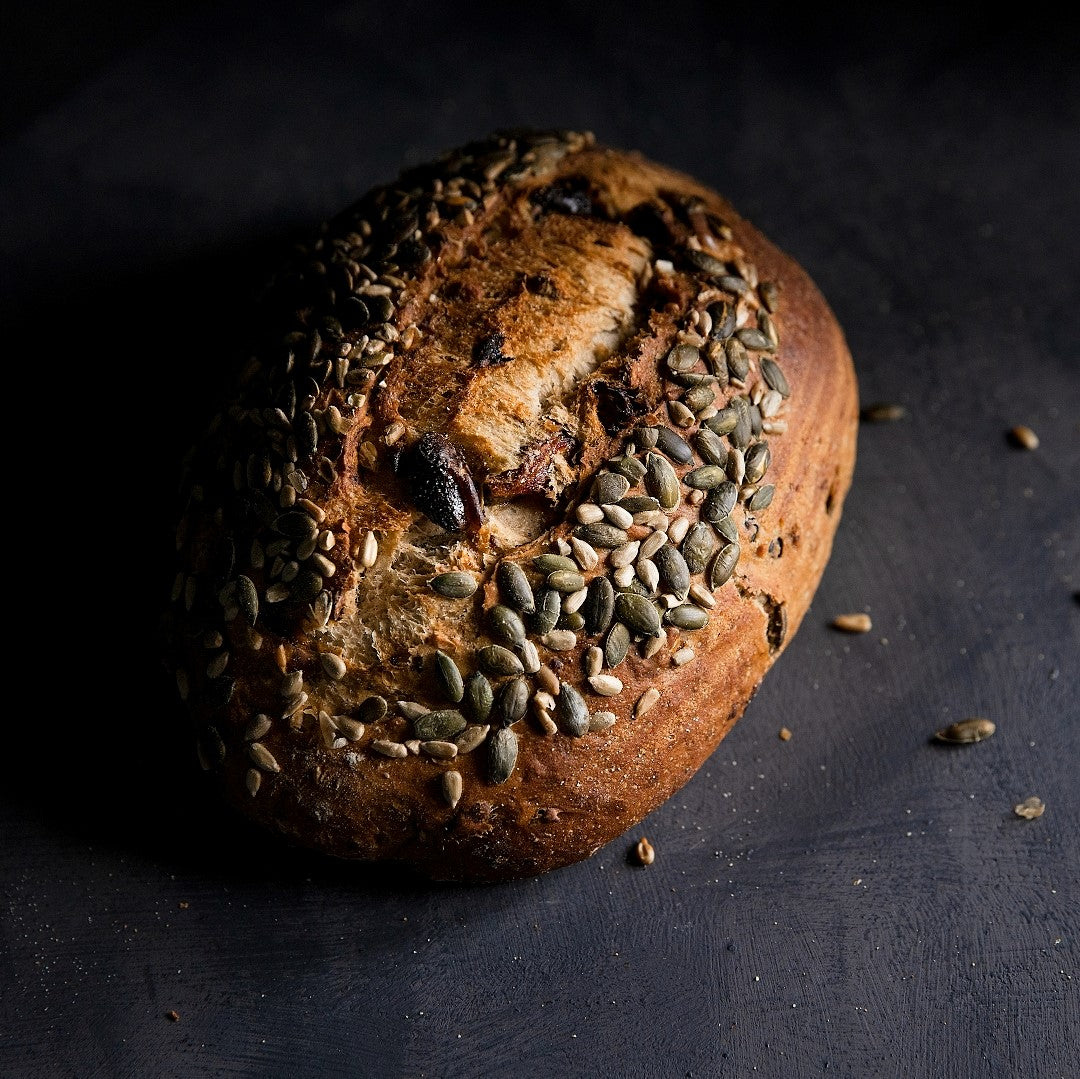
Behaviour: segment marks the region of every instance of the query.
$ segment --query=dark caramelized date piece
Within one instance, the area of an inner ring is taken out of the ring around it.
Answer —
[[[456,444],[445,435],[429,432],[424,434],[402,454],[396,468],[412,501],[421,512],[440,527],[452,532],[477,531],[484,517],[480,495],[464,456]]]

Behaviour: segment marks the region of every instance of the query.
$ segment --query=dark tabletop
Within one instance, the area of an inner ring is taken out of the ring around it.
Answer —
[[[1080,107],[1075,25],[1022,8],[944,8],[932,15],[814,5],[342,3],[36,5],[6,19],[0,170],[0,284],[7,418],[10,676],[0,793],[0,1074],[6,1079],[81,1077],[812,1077],[1069,1077],[1080,1075]],[[719,190],[812,274],[847,331],[864,401],[903,405],[903,419],[861,424],[857,467],[830,563],[807,619],[733,731],[694,779],[637,828],[577,866],[501,887],[432,886],[387,870],[335,864],[283,848],[232,819],[203,787],[170,684],[154,652],[154,624],[172,583],[173,500],[182,454],[210,411],[209,392],[228,366],[236,313],[269,253],[398,170],[491,130],[520,125],[578,128],[692,174]],[[993,720],[994,737],[961,747],[933,742],[934,731],[970,715]],[[871,632],[845,636],[829,624],[839,612],[868,612]],[[645,869],[626,857],[641,835],[657,850]],[[1024,820],[1013,807],[1035,795],[1046,813]],[[1010,442],[1016,424],[1036,432],[1037,449]]]

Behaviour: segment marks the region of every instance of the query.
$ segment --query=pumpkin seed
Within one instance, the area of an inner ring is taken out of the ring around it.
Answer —
[[[758,489],[748,503],[748,507],[751,511],[756,512],[766,508],[771,504],[775,490],[774,484],[766,484]]]
[[[657,435],[656,448],[676,463],[685,464],[690,462],[693,456],[691,447],[683,438],[674,431],[666,427],[655,428]]]
[[[627,541],[627,535],[625,530],[605,522],[595,522],[585,525],[579,525],[574,531],[574,536],[588,543],[595,548],[603,548],[610,549],[620,546]]]
[[[691,488],[706,491],[711,490],[725,480],[726,476],[724,468],[711,464],[707,464],[688,471],[683,477],[683,482]]]
[[[699,630],[708,624],[709,619],[708,612],[694,604],[687,603],[674,607],[666,613],[665,618],[669,623],[680,629],[689,630]]]
[[[519,614],[511,608],[504,605],[499,604],[492,607],[489,612],[488,619],[491,632],[496,639],[507,645],[514,646],[520,645],[526,636],[525,626]]]
[[[645,636],[656,636],[661,630],[659,614],[653,604],[646,598],[630,592],[618,593],[615,602],[615,616],[634,633]]]
[[[760,351],[772,351],[775,347],[773,342],[761,329],[747,326],[737,330],[736,335],[740,343],[749,349]]]
[[[647,489],[658,501],[662,509],[670,510],[678,504],[680,496],[679,480],[670,463],[658,454],[651,452],[647,454],[645,484]]]
[[[709,491],[701,507],[700,515],[703,520],[715,524],[727,517],[736,504],[738,497],[738,490],[735,484],[730,481],[725,481]]]
[[[665,590],[680,596],[685,596],[690,584],[690,573],[686,562],[681,552],[669,543],[656,552],[654,559],[659,575],[660,582],[664,585]]]
[[[527,681],[522,677],[514,677],[503,683],[496,692],[490,716],[492,724],[510,726],[524,717],[528,704],[530,690]]]
[[[767,384],[785,398],[790,396],[790,387],[779,365],[773,359],[763,356],[760,362],[762,376]]]
[[[531,618],[531,628],[537,636],[542,637],[556,627],[561,613],[562,598],[560,593],[553,589],[543,588],[536,593],[536,609]]]
[[[589,582],[586,598],[581,608],[586,631],[591,634],[601,634],[609,627],[614,612],[615,596],[611,582],[604,576],[596,576]]]
[[[593,496],[596,503],[602,506],[609,504],[617,503],[626,496],[630,488],[629,480],[623,475],[619,473],[608,472],[598,475],[594,483],[594,492]]]
[[[422,741],[441,740],[451,740],[465,729],[467,722],[461,712],[455,709],[442,709],[429,712],[413,720],[413,725],[415,736]]]
[[[438,649],[434,654],[434,659],[440,684],[447,698],[455,703],[461,702],[464,695],[464,685],[461,673],[455,661],[448,654]]]
[[[449,571],[437,575],[429,581],[429,586],[438,594],[446,598],[467,598],[475,592],[478,586],[476,578],[469,573],[456,571]]]
[[[524,673],[524,667],[518,656],[508,649],[500,645],[490,645],[480,648],[476,653],[478,661],[485,671],[495,676],[518,675]]]
[[[589,715],[588,708],[580,692],[568,683],[563,683],[556,703],[556,720],[561,731],[572,737],[580,737],[589,731]]]
[[[488,740],[488,754],[487,761],[489,782],[498,785],[504,783],[513,772],[518,754],[518,738],[514,731],[508,727],[503,727],[492,732]]]
[[[703,573],[711,554],[715,547],[715,542],[711,529],[706,523],[697,522],[690,526],[686,536],[681,545],[681,550],[688,572],[695,575]]]
[[[724,584],[731,577],[740,556],[740,546],[735,543],[729,543],[720,550],[713,562],[709,572],[708,582],[710,589],[715,590]]]
[[[535,601],[530,583],[523,569],[515,562],[505,560],[499,563],[496,572],[496,582],[500,596],[506,605],[526,614],[531,613],[535,610]]]
[[[604,662],[608,668],[615,668],[625,659],[631,642],[630,632],[626,625],[620,622],[616,622],[611,626],[606,638],[604,648]]]

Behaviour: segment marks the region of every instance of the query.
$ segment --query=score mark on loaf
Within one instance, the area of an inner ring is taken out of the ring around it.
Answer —
[[[232,806],[289,841],[341,858],[402,862],[435,879],[498,881],[540,873],[583,859],[645,817],[692,776],[738,718],[798,627],[824,570],[853,470],[858,414],[855,372],[840,326],[808,275],[716,193],[683,174],[571,131],[501,133],[407,170],[334,217],[272,275],[251,329],[251,359],[232,398],[189,454],[177,539],[179,566],[164,625],[164,653],[194,727],[200,760]]]

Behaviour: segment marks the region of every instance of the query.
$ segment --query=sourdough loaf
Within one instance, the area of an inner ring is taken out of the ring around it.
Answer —
[[[252,326],[250,357],[232,397],[187,457],[177,535],[178,569],[165,620],[165,655],[193,724],[199,759],[231,805],[287,840],[340,858],[401,862],[436,880],[495,881],[536,874],[583,859],[639,821],[693,776],[739,716],[803,619],[826,564],[855,461],[857,384],[842,330],[810,277],[716,193],[687,176],[572,131],[512,131],[461,147],[370,192],[332,219],[274,271]]]

